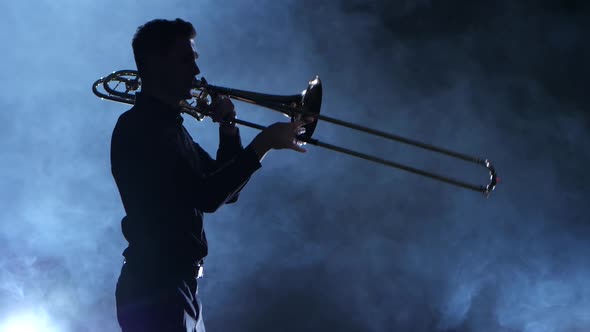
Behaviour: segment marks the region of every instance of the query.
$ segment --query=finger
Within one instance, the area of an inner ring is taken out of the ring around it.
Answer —
[[[235,107],[229,98],[221,95],[212,109],[216,116],[216,122],[222,121],[226,121],[226,119],[234,119],[236,114],[235,111]]]
[[[233,109],[234,106],[233,103],[230,98],[224,95],[223,95],[221,96],[220,97],[219,102],[225,106]]]
[[[224,119],[233,118],[237,117],[236,116],[236,114],[235,110],[231,109],[233,110],[225,110],[225,112],[222,112]]]
[[[218,107],[219,103],[220,105],[221,98],[222,96],[216,94],[211,96],[211,101],[210,103],[211,107]]]
[[[223,119],[224,123],[228,124],[232,124],[235,123],[236,117],[236,112],[234,111],[232,111],[226,115]]]
[[[293,144],[290,148],[290,149],[300,152],[304,153],[308,151],[307,150],[296,144]]]
[[[230,98],[229,97],[225,97],[228,104],[231,107],[232,111],[235,107],[234,104]]]
[[[303,144],[297,138],[293,138],[292,142],[292,146],[290,148],[297,151],[302,152],[306,152],[306,149],[302,148]]]
[[[293,122],[292,121],[291,125],[294,130],[295,130],[300,127],[306,124],[305,123],[303,120],[297,120]]]
[[[234,109],[234,105],[230,98],[224,95],[216,95],[215,99],[214,97],[214,102],[215,106],[223,109],[225,108],[233,110]]]

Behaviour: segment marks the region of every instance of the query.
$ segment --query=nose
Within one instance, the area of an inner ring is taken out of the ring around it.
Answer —
[[[200,74],[200,70],[197,64],[195,62],[194,71],[194,76],[195,76]]]

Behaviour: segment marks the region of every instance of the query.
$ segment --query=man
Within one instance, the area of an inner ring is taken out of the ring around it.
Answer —
[[[132,43],[137,68],[142,81],[142,88],[133,107],[120,116],[113,132],[111,146],[111,167],[126,213],[122,221],[122,231],[129,244],[123,253],[125,260],[117,285],[116,296],[118,321],[124,332],[139,331],[204,331],[200,302],[197,297],[197,278],[203,258],[207,255],[207,241],[203,225],[203,214],[215,212],[221,205],[236,202],[240,191],[253,173],[261,167],[260,162],[270,149],[290,149],[300,152],[306,152],[296,141],[297,135],[302,133],[304,122],[276,123],[261,131],[246,148],[242,147],[239,130],[234,124],[235,118],[234,106],[228,98],[216,97],[211,106],[213,121],[219,123],[219,147],[215,159],[195,143],[182,124],[179,102],[191,98],[190,92],[194,78],[201,72],[195,62],[198,56],[194,46],[195,30],[190,23],[178,19],[150,21],[137,30]]]

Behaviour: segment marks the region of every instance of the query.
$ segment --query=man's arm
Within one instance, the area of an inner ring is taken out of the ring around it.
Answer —
[[[204,173],[211,173],[215,171],[224,164],[230,161],[237,156],[237,154],[243,150],[239,129],[234,126],[220,126],[219,131],[219,145],[215,160],[197,143],[193,141],[194,144],[199,156]],[[240,191],[248,181],[249,177],[225,203],[226,204],[234,203],[238,200]]]
[[[214,212],[238,191],[247,181],[254,172],[261,167],[260,161],[270,149],[289,149],[301,152],[307,151],[295,143],[297,133],[306,122],[299,120],[290,123],[279,122],[269,126],[257,135],[249,145],[228,162],[218,167],[215,171],[206,174],[192,172],[187,181],[182,183],[188,186],[189,198],[202,212]]]

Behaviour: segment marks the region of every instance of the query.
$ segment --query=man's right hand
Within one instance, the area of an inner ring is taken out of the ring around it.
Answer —
[[[271,125],[266,128],[254,138],[251,144],[260,161],[268,151],[272,149],[289,149],[301,152],[306,152],[306,150],[297,143],[297,136],[303,133],[305,129],[303,126],[307,123],[300,120],[293,122],[278,122]]]

